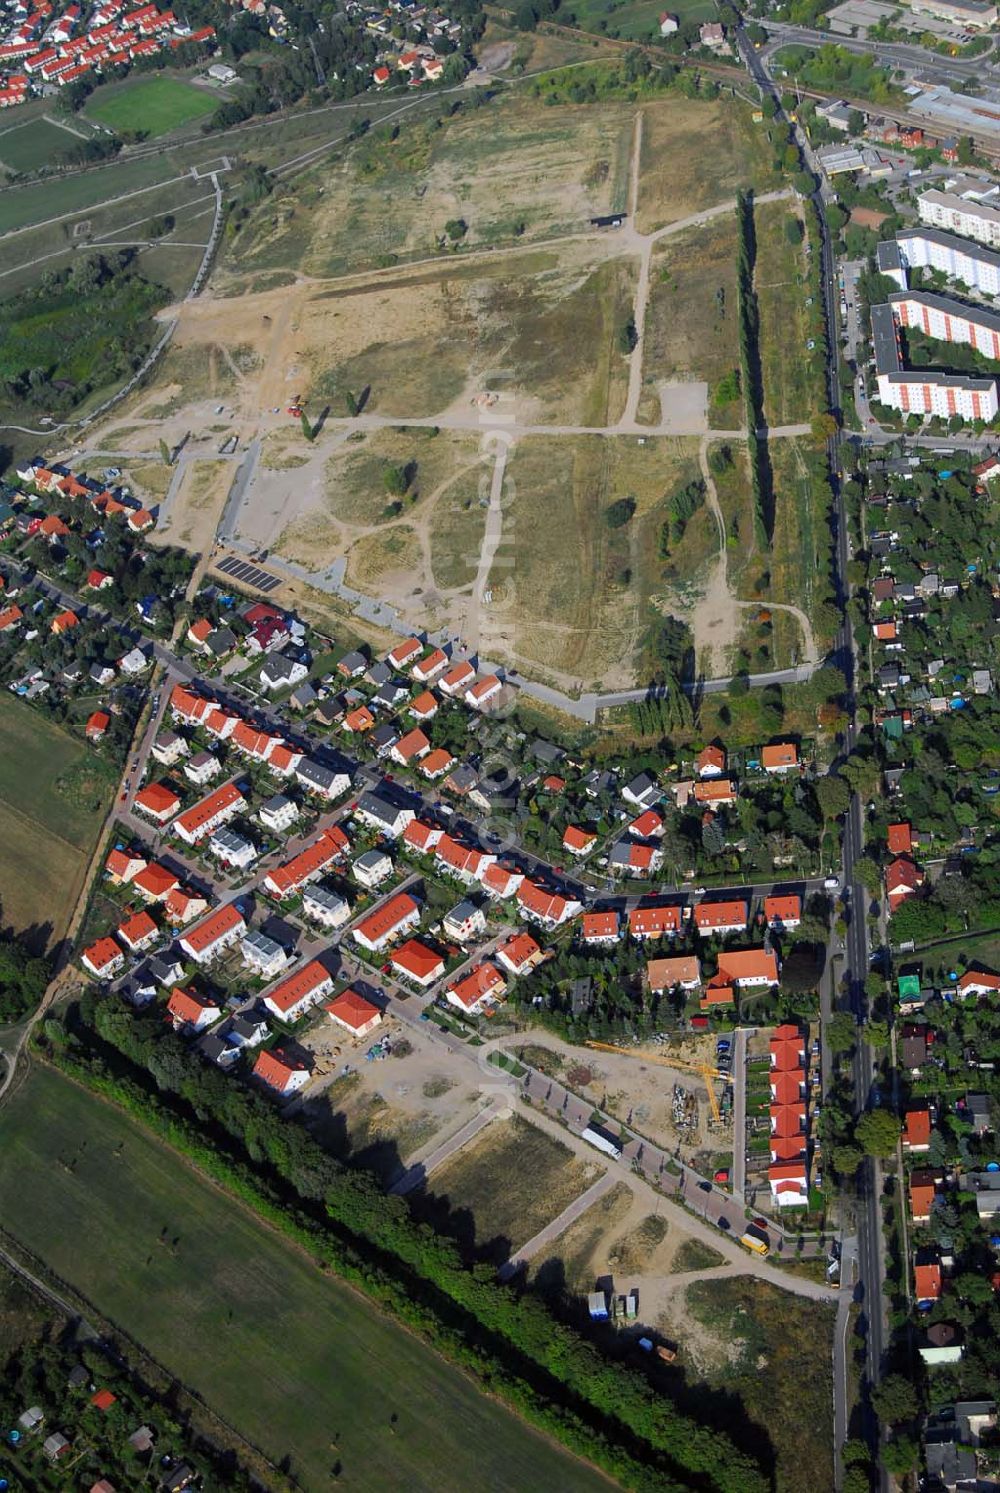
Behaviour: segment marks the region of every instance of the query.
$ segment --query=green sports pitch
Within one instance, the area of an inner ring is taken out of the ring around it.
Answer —
[[[152,138],[160,137],[213,113],[218,105],[218,99],[209,91],[200,89],[174,78],[160,76],[127,83],[106,93],[101,91],[87,104],[85,112],[87,117],[116,131],[142,133]]]

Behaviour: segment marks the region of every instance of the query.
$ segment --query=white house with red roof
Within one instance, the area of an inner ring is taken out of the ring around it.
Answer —
[[[802,908],[801,897],[795,894],[771,895],[765,897],[763,905],[764,918],[770,928],[776,931],[780,931],[793,929],[800,925]]]
[[[517,977],[525,975],[542,962],[544,955],[538,943],[526,931],[520,931],[512,936],[496,949],[495,956],[500,964],[511,974]]]
[[[399,892],[368,914],[351,930],[352,938],[363,948],[372,953],[379,953],[390,944],[418,926],[420,921],[420,908],[415,899],[406,892]]]
[[[901,856],[890,862],[885,871],[886,898],[891,912],[904,900],[915,893],[924,882],[924,873],[908,856]]]
[[[957,991],[963,998],[989,996],[997,996],[1000,992],[1000,974],[987,970],[978,969],[966,971],[959,979],[957,983]]]
[[[702,901],[695,906],[692,913],[692,920],[695,927],[703,936],[741,932],[745,930],[749,914],[749,905],[744,901],[727,900],[715,902]]]
[[[318,960],[313,959],[269,989],[262,997],[262,1003],[272,1015],[287,1023],[294,1022],[332,990],[334,981],[326,967]]]
[[[583,913],[579,929],[582,943],[592,946],[609,946],[619,942],[622,936],[619,914],[615,909]]]
[[[124,967],[125,956],[119,944],[112,937],[101,937],[86,949],[81,956],[81,964],[97,978],[103,980],[111,978]]]
[[[437,951],[419,939],[411,938],[391,956],[390,963],[397,976],[425,990],[445,974],[445,960]]]
[[[347,988],[326,1004],[325,1008],[331,1020],[359,1039],[365,1037],[381,1023],[383,1015],[379,1007],[353,989]]]
[[[175,1031],[191,1034],[201,1032],[221,1017],[221,1009],[209,996],[178,986],[173,989],[167,1005],[167,1011]]]
[[[497,702],[502,689],[502,683],[499,677],[493,673],[482,678],[465,690],[464,697],[466,704],[473,709],[482,710]]]
[[[309,1079],[309,1067],[302,1058],[290,1055],[280,1048],[260,1052],[253,1069],[253,1077],[282,1097],[288,1097],[303,1088]]]
[[[479,1015],[485,1010],[494,1006],[503,996],[506,990],[506,980],[497,968],[489,963],[481,963],[454,984],[448,987],[445,992],[447,1001],[468,1015]]]
[[[540,883],[525,877],[515,894],[522,912],[527,919],[543,927],[551,929],[561,926],[581,912],[582,904],[574,898],[549,890]]]
[[[236,903],[229,903],[217,908],[204,919],[189,929],[179,939],[180,948],[198,964],[207,964],[219,956],[243,937],[247,928],[245,919]]]

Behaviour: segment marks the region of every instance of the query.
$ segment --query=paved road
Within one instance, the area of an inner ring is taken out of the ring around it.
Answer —
[[[753,1033],[750,1029],[738,1027],[732,1039],[733,1117],[733,1161],[731,1177],[731,1186],[734,1199],[741,1204],[745,1202],[746,1164],[746,1115],[747,1077],[746,1062],[748,1042]]]
[[[498,1274],[502,1280],[509,1279],[547,1245],[553,1242],[595,1202],[616,1185],[619,1179],[610,1171],[605,1173],[540,1231],[520,1247],[500,1268]]]

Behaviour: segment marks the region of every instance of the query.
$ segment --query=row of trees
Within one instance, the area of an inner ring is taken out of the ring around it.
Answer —
[[[338,1164],[299,1123],[288,1123],[263,1097],[206,1064],[164,1028],[158,1014],[134,1016],[113,998],[100,998],[87,991],[76,1008],[72,1042],[57,1031],[55,1051],[65,1065],[96,1079],[209,1167],[287,1227],[309,1230],[312,1249],[440,1345],[447,1347],[539,1424],[633,1489],[666,1491],[696,1487],[710,1493],[765,1493],[769,1480],[721,1431],[697,1423],[651,1387],[645,1375],[607,1357],[533,1295],[498,1285],[491,1270],[470,1266],[454,1241],[418,1226],[403,1199],[386,1196],[376,1176]]]
[[[766,439],[759,434],[763,419],[762,388],[759,355],[759,315],[753,280],[756,249],[752,194],[741,190],[737,195],[738,248],[737,284],[741,385],[744,401],[755,530],[758,544],[763,550],[770,545],[773,501],[770,467]]]

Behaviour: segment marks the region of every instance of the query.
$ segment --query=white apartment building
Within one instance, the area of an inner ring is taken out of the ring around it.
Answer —
[[[989,246],[1000,248],[1000,210],[949,192],[930,190],[920,197],[917,204],[920,221],[934,227],[960,234]]]

